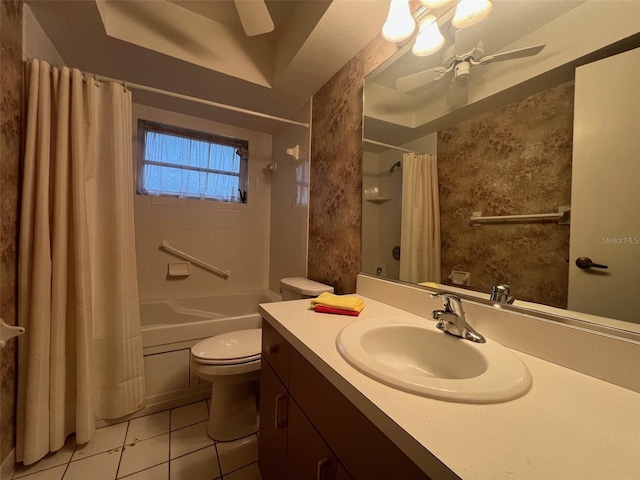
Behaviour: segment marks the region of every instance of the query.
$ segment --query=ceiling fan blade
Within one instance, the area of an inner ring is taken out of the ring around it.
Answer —
[[[407,93],[440,79],[445,75],[446,69],[440,66],[398,78],[396,81],[396,89],[401,92]]]
[[[264,0],[234,0],[235,5],[246,36],[255,36],[268,33],[274,30],[274,24]]]
[[[539,45],[532,46],[497,54],[486,56],[477,60],[477,64],[486,64],[492,62],[503,61],[527,57],[537,55],[547,44],[541,44]]]
[[[468,102],[468,83],[467,79],[454,79],[451,83],[447,97],[446,101],[447,105],[454,107],[460,107],[466,105]]]

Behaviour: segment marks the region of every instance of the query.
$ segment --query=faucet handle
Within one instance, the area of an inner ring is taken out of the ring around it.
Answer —
[[[439,293],[432,293],[429,295],[433,298],[443,298],[444,302],[445,311],[450,312],[455,312],[455,310],[451,304],[452,300],[457,306],[457,307],[462,314],[464,313],[461,300],[457,295],[445,292]]]
[[[510,286],[505,284],[500,285],[496,285],[492,287],[492,293],[491,291],[490,301],[507,304],[513,304],[514,300],[514,297],[510,296]]]

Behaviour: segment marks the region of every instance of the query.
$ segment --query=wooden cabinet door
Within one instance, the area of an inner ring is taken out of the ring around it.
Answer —
[[[260,379],[260,415],[258,463],[263,480],[281,480],[285,479],[286,464],[288,392],[268,363],[263,361],[261,366]]]
[[[300,409],[293,399],[289,404],[289,418],[287,448],[287,479],[294,480],[336,480],[336,460],[332,452]]]

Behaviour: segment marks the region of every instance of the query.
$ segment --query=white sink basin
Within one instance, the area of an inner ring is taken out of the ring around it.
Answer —
[[[515,354],[501,345],[488,339],[486,343],[479,344],[450,335],[439,330],[427,320],[404,319],[395,317],[360,320],[344,328],[337,338],[337,346],[342,356],[354,367],[376,380],[396,388],[420,395],[444,400],[469,403],[494,403],[507,401],[519,397],[528,391],[532,382],[530,372]]]

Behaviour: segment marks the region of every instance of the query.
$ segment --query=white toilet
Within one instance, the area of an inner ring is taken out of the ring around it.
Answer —
[[[208,435],[213,439],[219,441],[231,441],[255,433],[258,428],[257,382],[259,378],[261,359],[261,329],[249,329],[229,332],[200,341],[191,348],[191,363],[193,372],[199,377],[212,383],[211,403]],[[300,277],[281,279],[282,300],[289,300],[315,297],[324,292],[334,292],[333,287]]]

